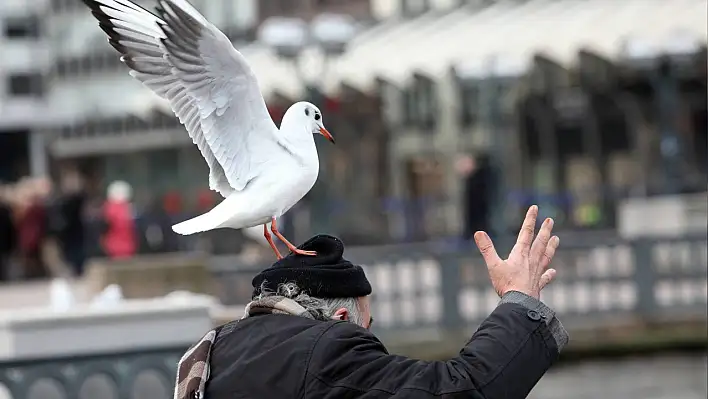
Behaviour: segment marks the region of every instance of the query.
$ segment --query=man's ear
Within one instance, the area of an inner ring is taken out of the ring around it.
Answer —
[[[349,317],[349,313],[347,309],[345,308],[340,308],[333,314],[333,319],[337,320],[348,321]]]

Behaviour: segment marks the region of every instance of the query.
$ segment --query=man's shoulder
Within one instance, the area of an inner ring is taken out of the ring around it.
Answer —
[[[382,342],[370,331],[360,326],[350,322],[342,321],[327,322],[315,343],[312,353],[312,361],[316,364],[324,362],[326,363],[335,361],[356,364],[358,360],[366,358],[369,355],[376,357],[389,354]]]
[[[305,339],[319,335],[337,321],[321,321],[293,315],[279,314],[263,314],[236,321],[233,321],[222,326],[217,338],[217,342],[237,340],[242,340],[244,335],[253,340],[267,339],[274,336],[283,336],[295,339]]]
[[[338,320],[327,321],[323,334],[323,339],[358,338],[379,341],[371,331],[351,322]]]
[[[321,336],[335,321],[319,321],[296,316],[277,314],[263,314],[225,324],[219,330],[212,352],[210,361],[211,377],[207,387],[207,396],[221,397],[230,392],[241,392],[258,393],[258,397],[283,397],[283,392],[297,392],[300,388],[306,372],[313,349]],[[278,374],[279,383],[275,385],[268,383],[269,373],[263,374],[263,370],[281,370]],[[236,377],[240,382],[236,388],[233,382]]]

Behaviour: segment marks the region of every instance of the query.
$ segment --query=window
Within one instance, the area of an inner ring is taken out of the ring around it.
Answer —
[[[415,120],[416,111],[415,106],[415,91],[411,88],[409,88],[405,90],[404,89],[402,97],[404,116],[404,124],[413,124]]]
[[[479,100],[480,90],[478,82],[471,82],[460,82],[460,91],[461,103],[460,116],[462,125],[466,127],[474,126],[479,121]]]
[[[429,80],[424,80],[420,79],[417,84],[417,110],[419,117],[418,121],[424,128],[432,128],[435,124],[435,118],[437,111],[435,95],[435,87],[433,82]]]
[[[38,97],[43,94],[43,88],[42,75],[37,73],[28,73],[24,74],[10,75],[8,78],[9,82],[8,87],[10,96],[25,96]]]
[[[410,87],[404,91],[403,97],[405,114],[405,122],[411,125],[415,125],[426,128],[432,128],[435,124],[437,111],[434,82],[432,80],[418,76]]]
[[[78,8],[82,6],[81,2],[70,0],[51,0],[51,10],[57,12],[65,11]]]
[[[38,38],[40,35],[39,22],[38,18],[34,16],[19,18],[10,18],[4,21],[4,35],[8,38]]]
[[[521,113],[520,124],[520,131],[523,136],[522,142],[526,152],[525,156],[534,161],[541,159],[543,151],[541,144],[545,122],[551,119],[552,112],[544,97],[535,94],[525,98],[521,102],[519,112]]]
[[[562,90],[557,90],[550,95],[553,103],[554,112],[556,143],[559,154],[557,155],[562,159],[567,159],[572,156],[585,154],[586,150],[583,137],[586,129],[588,108],[588,102],[585,93],[575,89],[566,89]]]
[[[612,96],[597,94],[592,98],[593,106],[600,137],[601,151],[605,154],[623,153],[630,151],[631,143],[630,132],[625,113],[620,107],[616,100],[616,95],[614,92]]]

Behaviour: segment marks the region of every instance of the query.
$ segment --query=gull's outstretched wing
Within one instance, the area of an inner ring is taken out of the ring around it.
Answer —
[[[232,45],[229,39],[185,0],[160,0],[156,15],[129,0],[82,0],[90,7],[100,26],[108,34],[110,44],[122,54],[121,60],[131,68],[130,74],[160,96],[169,100],[171,107],[210,166],[209,187],[225,196],[234,190],[243,190],[250,180],[258,175],[258,164],[262,162],[265,152],[277,145],[277,128],[270,117],[255,76],[245,59]]]

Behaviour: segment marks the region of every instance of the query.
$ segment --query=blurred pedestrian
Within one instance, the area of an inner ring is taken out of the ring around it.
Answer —
[[[82,178],[76,170],[68,170],[62,174],[60,184],[60,191],[57,196],[50,217],[50,227],[55,236],[65,262],[70,266],[74,275],[79,276],[83,274],[86,257],[85,238],[84,209],[86,201],[86,194],[84,190],[84,183]]]
[[[490,227],[490,214],[491,210],[490,201],[490,196],[492,193],[492,173],[487,156],[481,155],[476,157],[470,156],[464,156],[459,159],[457,165],[458,172],[463,176],[463,186],[463,238],[468,240],[472,239],[475,231],[488,231]]]
[[[103,217],[105,224],[105,232],[102,238],[102,247],[104,252],[109,258],[116,259],[130,258],[135,255],[137,248],[137,244],[136,229],[132,205],[130,201],[132,194],[132,189],[128,183],[121,181],[115,181],[109,185],[107,192],[107,198],[103,206]]]
[[[253,300],[246,307],[244,317],[209,332],[183,356],[179,363],[175,399],[197,398],[224,399],[236,397],[269,398],[453,398],[524,399],[557,358],[568,339],[567,333],[556,317],[554,312],[539,300],[541,290],[555,277],[555,270],[548,268],[559,243],[558,238],[551,236],[554,221],[546,219],[534,241],[534,228],[539,209],[534,206],[529,209],[514,249],[506,260],[499,258],[487,233],[476,232],[475,239],[488,267],[493,287],[501,298],[500,303],[463,347],[458,356],[446,361],[423,361],[391,354],[369,329],[372,323],[369,300],[372,289],[362,268],[342,258],[344,246],[337,238],[323,235],[313,237],[299,248],[317,251],[317,256],[309,257],[292,254],[278,261],[253,279]]]
[[[84,214],[86,258],[99,258],[107,256],[102,247],[102,238],[106,231],[108,226],[103,217],[103,207],[105,200],[97,196],[93,197],[89,196],[86,201]]]
[[[11,257],[16,246],[16,234],[12,215],[10,186],[0,185],[0,282],[10,278],[10,263]]]
[[[181,211],[181,199],[178,193],[171,192],[165,194],[161,199],[159,198],[152,200],[142,217],[142,239],[141,252],[152,253],[159,253],[174,252],[178,251],[177,236],[171,229],[173,216]]]
[[[23,267],[24,277],[28,279],[43,278],[47,276],[47,271],[42,259],[42,250],[44,241],[46,237],[47,217],[46,201],[51,191],[51,182],[45,178],[30,178],[21,180],[17,185],[16,208],[16,226],[19,242],[19,250]]]

